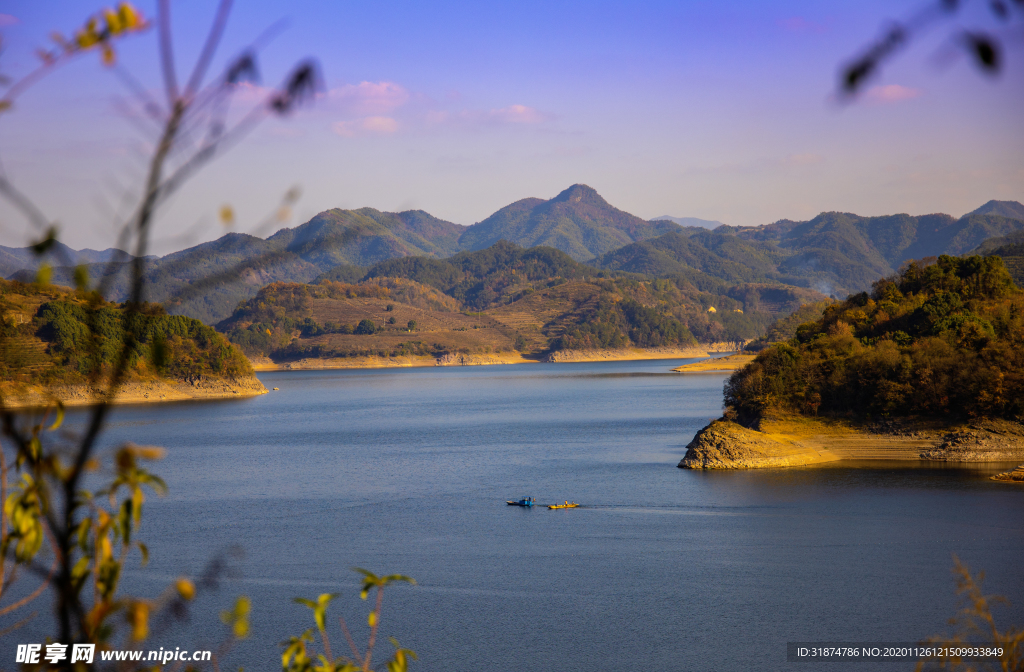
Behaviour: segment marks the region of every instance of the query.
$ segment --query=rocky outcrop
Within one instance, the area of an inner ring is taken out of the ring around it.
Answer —
[[[992,480],[1006,482],[1010,482],[1024,484],[1024,463],[1011,471],[1002,473],[992,476]]]
[[[753,429],[722,418],[701,430],[688,445],[686,454],[678,467],[693,469],[737,469],[798,466],[840,460],[863,461],[890,460],[910,461],[914,460],[975,463],[1013,461],[1024,458],[1024,425],[1003,420],[985,420],[957,427],[935,420],[890,420],[864,425],[843,421],[795,416],[762,418]]]
[[[951,462],[979,462],[1010,461],[1024,457],[1024,425],[1004,420],[981,420],[950,432],[944,436],[941,445],[922,453],[922,459]]]
[[[840,458],[827,450],[805,446],[787,439],[744,427],[736,423],[721,419],[700,430],[688,446],[684,457],[677,467],[689,469],[744,469],[774,467],[785,467],[834,461]]]

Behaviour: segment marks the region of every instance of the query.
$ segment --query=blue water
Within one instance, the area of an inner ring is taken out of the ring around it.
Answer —
[[[253,598],[253,637],[230,651],[221,669],[278,670],[280,641],[312,626],[310,612],[291,598],[340,591],[331,613],[345,616],[359,640],[365,636],[366,603],[360,602],[354,567],[407,574],[419,582],[386,592],[382,630],[419,654],[414,671],[846,669],[850,664],[786,663],[786,641],[916,641],[943,631],[956,609],[951,571],[953,554],[987,574],[985,591],[1008,595],[1015,604],[996,613],[1001,623],[1024,625],[1024,489],[987,480],[994,469],[917,469],[896,465],[701,473],[675,468],[693,434],[722,411],[722,375],[683,376],[669,372],[675,361],[365,371],[283,372],[260,374],[264,384],[281,390],[248,400],[118,408],[106,444],[124,440],[166,446],[169,456],[154,468],[171,486],[168,497],[147,501],[142,535],[154,556],[149,568],[127,572],[126,588],[152,596],[179,574],[197,575],[214,556],[227,558],[218,589],[200,598],[188,624],[171,626],[158,641],[185,648],[218,643],[224,632],[216,614],[241,593]],[[585,506],[574,510],[521,509],[504,503],[526,495],[548,504],[573,499]],[[333,621],[335,654],[345,645]],[[912,669],[910,662],[871,669]]]

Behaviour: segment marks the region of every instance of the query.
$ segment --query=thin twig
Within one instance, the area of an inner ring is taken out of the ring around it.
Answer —
[[[231,9],[232,0],[221,0],[218,7],[216,17],[210,30],[205,44],[184,92],[184,96],[190,99],[199,88],[222,35]]]
[[[172,110],[179,101],[178,86],[175,71],[171,33],[169,0],[158,0],[159,43],[161,62],[168,102],[168,108]]]

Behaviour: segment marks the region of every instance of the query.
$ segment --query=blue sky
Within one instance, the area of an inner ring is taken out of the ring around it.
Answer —
[[[892,20],[904,19],[924,2],[461,2],[238,2],[219,53],[218,66],[282,19],[285,27],[259,53],[264,85],[276,84],[299,58],[315,56],[322,65],[325,91],[314,107],[284,120],[272,119],[188,184],[161,213],[153,250],[162,253],[222,235],[216,212],[227,203],[238,213],[233,230],[254,231],[293,185],[303,194],[287,224],[295,225],[328,208],[420,209],[461,224],[472,224],[515,200],[530,196],[549,198],[573,183],[590,184],[614,205],[642,217],[692,216],[743,225],[811,217],[823,210],[843,210],[865,215],[942,212],[959,215],[991,199],[1024,200],[1024,63],[1019,16],[1001,77],[986,77],[949,45],[955,27],[999,28],[978,3],[920,38],[886,67],[859,100],[845,106],[834,102],[836,73]],[[153,137],[130,118],[133,98],[91,53],[54,72],[18,99],[15,109],[0,118],[0,154],[7,176],[61,226],[63,240],[75,247],[105,248],[113,243],[118,206],[138,181]],[[68,35],[102,5],[76,0],[0,4],[0,73],[16,79],[36,65],[34,51],[54,29]],[[214,3],[183,0],[173,3],[176,54],[183,79],[197,52]],[[154,30],[118,44],[119,62],[156,95],[160,91]],[[0,244],[24,245],[32,233],[9,209],[0,207]],[[146,16],[156,16],[153,2],[137,3]],[[239,109],[258,92],[238,95]]]

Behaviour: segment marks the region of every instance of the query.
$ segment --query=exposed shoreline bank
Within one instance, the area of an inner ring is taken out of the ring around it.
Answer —
[[[686,373],[722,373],[731,372],[741,368],[754,360],[757,354],[747,354],[739,352],[734,354],[723,357],[699,361],[688,364],[672,369],[673,372]]]
[[[954,464],[1012,462],[1024,459],[1024,425],[1002,420],[985,420],[956,424],[933,420],[879,423],[867,425],[838,420],[788,416],[762,420],[755,429],[721,418],[714,421],[695,435],[678,467],[688,469],[748,469],[822,465],[830,462],[891,460]],[[1004,480],[1017,480],[1007,475]]]
[[[182,401],[211,400],[250,397],[268,393],[267,389],[253,374],[239,379],[202,377],[192,382],[162,380],[130,381],[122,385],[113,401],[115,405]],[[100,390],[86,385],[60,385],[52,387],[37,385],[27,385],[4,392],[3,404],[6,409],[22,409],[41,408],[53,403],[53,399],[58,399],[67,407],[86,406],[96,403]]]
[[[706,358],[712,353],[731,350],[716,350],[715,346],[723,345],[734,348],[735,344],[711,344],[694,348],[629,348],[613,350],[569,350],[557,351],[543,357],[526,357],[517,352],[473,354],[448,353],[441,357],[425,356],[413,356],[381,357],[377,356],[326,358],[308,358],[287,362],[275,362],[266,357],[249,359],[255,371],[269,371],[393,368],[448,366],[472,366],[577,362],[636,361],[663,359]]]

